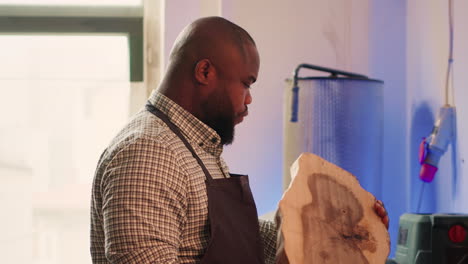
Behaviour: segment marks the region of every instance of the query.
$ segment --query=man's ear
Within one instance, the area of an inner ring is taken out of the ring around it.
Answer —
[[[212,63],[207,59],[203,59],[199,61],[198,61],[195,67],[194,71],[194,75],[197,82],[203,85],[207,85],[212,78],[214,77],[215,71],[215,70]]]

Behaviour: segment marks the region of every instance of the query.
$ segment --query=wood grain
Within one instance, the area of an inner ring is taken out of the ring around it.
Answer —
[[[277,258],[277,264],[294,263],[332,263],[337,264],[342,263],[384,264],[389,254],[389,238],[387,230],[381,220],[374,211],[375,197],[360,186],[358,180],[353,175],[313,154],[303,153],[291,167],[292,181],[280,202],[276,220],[279,227],[279,236]]]

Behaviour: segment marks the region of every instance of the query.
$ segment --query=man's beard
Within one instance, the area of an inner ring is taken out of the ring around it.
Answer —
[[[226,116],[222,116],[221,113],[215,113],[216,116],[211,117],[211,118],[205,123],[217,132],[221,139],[221,144],[226,145],[228,145],[232,143],[234,139],[235,130],[234,127],[234,119]]]
[[[232,105],[230,101],[223,98],[219,98],[218,96],[214,95],[204,102],[202,106],[204,114],[204,118],[203,122],[217,132],[221,139],[221,144],[228,145],[232,143],[234,139],[235,129],[234,130],[235,122],[235,116],[234,111]]]

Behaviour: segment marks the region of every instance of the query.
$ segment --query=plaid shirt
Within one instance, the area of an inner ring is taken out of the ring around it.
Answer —
[[[181,141],[167,126],[164,122],[146,110],[142,110],[120,132],[103,153],[99,161],[93,183],[91,207],[91,252],[93,263],[199,263],[202,258],[210,240],[210,224],[208,218],[208,203],[205,182],[206,177],[197,162]],[[181,131],[201,159],[213,178],[229,177],[228,169],[221,156],[223,148],[216,132],[172,101],[158,92],[153,92],[149,101],[166,115]],[[260,232],[264,243],[266,263],[273,263],[276,250],[276,227],[272,222],[260,221]]]

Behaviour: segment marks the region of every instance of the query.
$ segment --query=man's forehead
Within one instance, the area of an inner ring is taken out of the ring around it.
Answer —
[[[245,49],[245,57],[246,61],[249,65],[251,68],[250,70],[254,72],[255,75],[253,76],[255,80],[256,80],[260,65],[260,60],[258,51],[255,45],[251,43],[251,44],[244,45]]]

